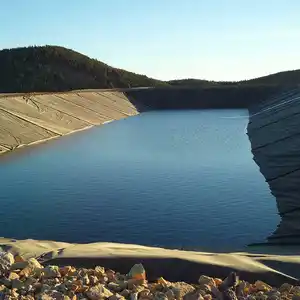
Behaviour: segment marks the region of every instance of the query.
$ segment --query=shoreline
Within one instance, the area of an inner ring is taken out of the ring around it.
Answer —
[[[284,254],[284,249],[278,248],[275,254],[271,254],[266,247],[257,253],[250,252],[214,253],[168,249],[164,248],[152,247],[130,244],[124,244],[100,242],[85,244],[76,244],[61,242],[37,240],[17,240],[0,238],[0,245],[4,251],[9,251],[15,255],[20,255],[26,259],[33,258],[37,258],[46,265],[71,265],[88,268],[98,265],[115,270],[122,273],[126,272],[131,266],[137,263],[142,263],[148,271],[149,279],[156,278],[162,276],[172,281],[178,281],[193,282],[197,281],[200,272],[208,276],[224,278],[232,271],[234,271],[241,275],[245,280],[252,281],[256,279],[260,279],[272,285],[277,285],[286,282],[293,283],[297,282],[300,277],[299,264],[300,266],[299,247],[290,250],[288,254]]]
[[[56,138],[89,129],[95,126],[103,125],[113,121],[140,114],[122,91],[107,90],[83,91],[73,92],[47,93],[9,94],[0,94],[0,155],[6,154],[25,147],[40,144]]]
[[[94,125],[90,125],[86,127],[75,130],[67,133],[63,135],[58,135],[40,140],[34,141],[28,144],[23,144],[19,145],[13,149],[8,150],[6,151],[0,152],[0,155],[8,155],[11,153],[16,151],[25,149],[25,148],[49,142],[49,141],[61,138],[65,136],[71,135],[76,133],[90,129],[97,126],[101,126],[105,124],[103,122],[102,124]],[[113,121],[115,121],[114,119]]]

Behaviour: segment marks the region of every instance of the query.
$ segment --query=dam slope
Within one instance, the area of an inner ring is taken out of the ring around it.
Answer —
[[[138,113],[136,109],[122,92],[114,91],[77,91],[79,92],[36,94],[0,94],[0,154],[12,150],[19,147],[61,136],[96,125],[99,125],[111,120],[118,120]]]

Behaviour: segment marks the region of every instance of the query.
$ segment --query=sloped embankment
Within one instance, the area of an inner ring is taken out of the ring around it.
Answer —
[[[26,145],[65,135],[73,132],[79,130],[104,123],[110,120],[117,120],[128,116],[137,114],[135,107],[128,101],[126,96],[122,92],[114,91],[78,91],[80,92],[37,94],[28,94],[0,95],[0,153],[2,153]]]

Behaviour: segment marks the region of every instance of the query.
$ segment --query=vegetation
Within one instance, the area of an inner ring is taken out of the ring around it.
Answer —
[[[40,92],[47,91],[64,91],[78,89],[120,88],[147,86],[164,86],[169,84],[149,78],[146,76],[111,67],[101,62],[81,54],[72,50],[56,46],[44,46],[42,47],[32,47],[11,49],[7,49],[0,51],[0,92],[4,93],[15,92],[29,92],[36,91]]]
[[[81,54],[72,50],[56,46],[45,46],[41,47],[32,47],[0,50],[0,93],[21,92],[40,92],[63,91],[83,89],[120,88],[153,86],[158,87],[169,87],[173,86],[182,87],[212,88],[228,86],[235,87],[262,85],[298,85],[300,82],[300,70],[283,72],[250,80],[237,82],[221,82],[193,79],[174,80],[166,82],[153,79],[146,76],[137,74],[120,69],[114,68],[104,63]]]

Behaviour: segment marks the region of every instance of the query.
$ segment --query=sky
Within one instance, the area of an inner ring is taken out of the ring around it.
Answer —
[[[0,49],[37,45],[57,45],[67,47],[116,67],[164,80],[184,78],[193,78],[224,81],[248,79],[286,70],[300,69],[300,0],[149,0],[1,0],[0,5]]]

